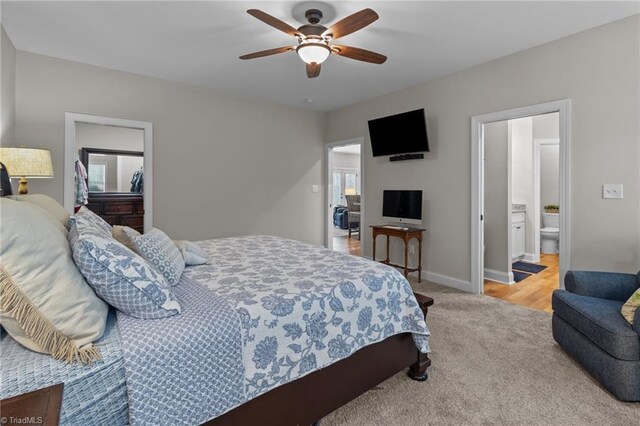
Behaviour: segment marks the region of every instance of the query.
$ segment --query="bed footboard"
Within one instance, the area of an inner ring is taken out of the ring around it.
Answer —
[[[432,364],[427,354],[422,354],[417,350],[410,333],[402,333],[388,338],[381,342],[362,348],[347,358],[320,370],[269,391],[204,424],[211,426],[241,426],[264,424],[291,425],[310,425],[381,383],[409,366],[409,378],[422,381],[427,379],[426,369]],[[416,298],[426,316],[428,306],[433,305],[433,299],[417,294]]]
[[[418,381],[424,381],[428,379],[427,368],[431,366],[431,359],[425,354],[418,351],[417,354],[417,359],[415,363],[410,366],[407,375],[412,379]],[[414,293],[417,301],[426,318],[428,312],[428,308],[434,304],[434,302],[432,298],[416,293]]]

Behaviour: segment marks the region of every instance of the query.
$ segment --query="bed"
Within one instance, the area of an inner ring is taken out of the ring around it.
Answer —
[[[405,368],[409,368],[409,377],[425,381],[430,361],[427,355],[429,332],[424,319],[430,299],[414,295],[406,279],[393,268],[361,258],[337,253],[319,247],[270,236],[249,236],[197,242],[208,253],[209,263],[186,269],[174,291],[184,310],[178,316],[154,320],[142,320],[114,312],[110,314],[107,331],[99,342],[104,360],[91,366],[68,365],[22,348],[5,333],[0,343],[3,371],[0,383],[0,398],[5,398],[61,382],[65,385],[60,424],[207,424],[211,425],[282,424],[310,424]]]

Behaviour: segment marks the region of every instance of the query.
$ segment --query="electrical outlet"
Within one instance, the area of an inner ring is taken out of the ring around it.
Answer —
[[[602,189],[602,199],[623,199],[623,184],[603,184]]]

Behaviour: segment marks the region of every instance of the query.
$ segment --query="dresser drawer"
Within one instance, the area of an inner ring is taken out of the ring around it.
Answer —
[[[130,214],[134,214],[134,207],[132,203],[104,203],[104,215]]]

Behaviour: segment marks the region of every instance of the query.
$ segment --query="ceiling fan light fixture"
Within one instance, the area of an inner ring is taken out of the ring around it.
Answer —
[[[308,64],[320,64],[324,62],[329,56],[331,52],[331,48],[325,43],[321,42],[303,42],[296,48],[296,52],[303,61]]]

